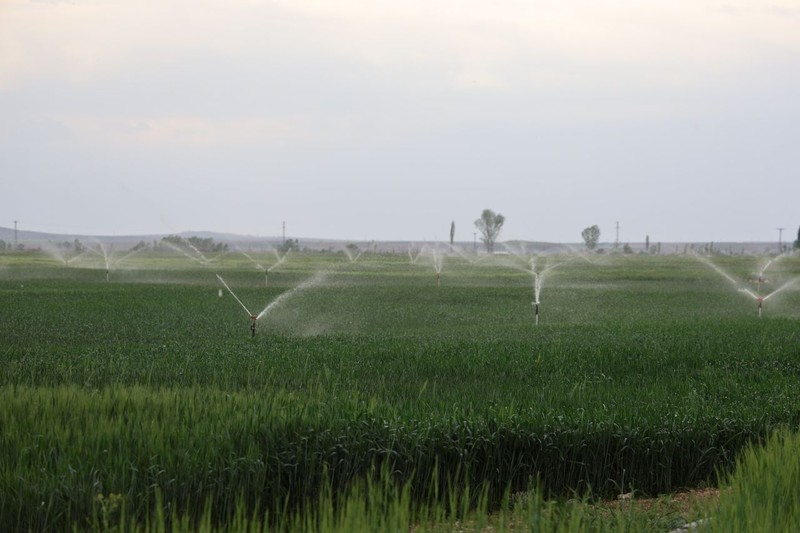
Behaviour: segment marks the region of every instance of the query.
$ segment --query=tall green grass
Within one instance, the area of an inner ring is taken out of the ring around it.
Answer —
[[[709,522],[709,530],[736,532],[763,531],[788,532],[795,531],[800,522],[800,435],[796,432],[780,431],[772,434],[764,446],[748,446],[737,460],[734,472],[726,477],[719,508],[715,510]]]

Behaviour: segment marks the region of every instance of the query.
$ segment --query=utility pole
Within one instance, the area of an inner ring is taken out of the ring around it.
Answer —
[[[18,221],[16,220],[14,220],[14,246],[15,250],[17,248],[18,238],[17,227]]]
[[[619,230],[620,228],[619,223],[620,222],[616,221],[616,236],[615,241],[614,248],[618,248],[619,244]]]
[[[779,253],[782,253],[783,251],[782,240],[782,233],[785,228],[781,227],[777,228],[776,229],[778,230],[779,234],[779,242],[778,240],[779,248]]]
[[[283,221],[282,226],[282,243],[284,246],[285,248],[286,240],[286,225],[285,221]]]

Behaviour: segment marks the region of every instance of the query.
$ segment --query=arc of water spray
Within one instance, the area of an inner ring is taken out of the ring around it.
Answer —
[[[171,243],[172,242],[162,240],[161,243],[165,245],[169,248],[182,254],[188,258],[201,264],[206,264],[200,259],[190,254],[181,248]]]
[[[758,305],[758,315],[760,318],[762,314],[763,304],[765,302],[774,295],[779,293],[796,283],[798,279],[792,279],[782,285],[775,290],[768,294],[762,297],[755,294],[747,288],[741,288],[740,291],[746,293],[757,301]]]
[[[265,276],[265,286],[268,286],[268,275],[269,269],[262,265],[240,247],[234,243],[233,245],[237,250],[237,251],[243,255],[253,263],[255,267],[263,272]]]
[[[106,281],[110,281],[110,270],[111,268],[110,259],[102,242],[98,240],[97,243],[98,247],[100,250],[99,252],[90,246],[89,249],[90,251],[103,258],[105,268],[106,272]]]
[[[107,268],[109,264],[108,256],[102,242],[98,242],[99,251],[93,247],[87,247],[88,250],[102,258]]]
[[[137,250],[132,250],[118,259],[114,260],[111,261],[112,266],[115,266],[120,264],[127,259],[128,259],[134,255],[145,249],[144,247],[140,248],[135,249]]]
[[[535,255],[529,258],[529,270],[533,277],[534,283],[534,302],[532,302],[534,309],[535,324],[538,325],[540,312],[540,296],[545,275],[550,271],[564,264],[566,264],[576,259],[574,256],[564,261],[558,262],[537,270],[536,259]]]
[[[366,250],[366,249],[362,250],[358,250],[358,252],[354,255],[351,249],[346,246],[343,249],[350,262],[353,263],[357,262],[357,261]]]
[[[246,252],[243,250],[238,246],[234,244],[237,250],[238,251],[253,263],[255,267],[262,270],[266,270],[267,269]]]
[[[433,265],[434,270],[437,276],[437,286],[441,286],[441,274],[443,267],[443,255],[439,254],[437,248],[432,248],[431,254]]]
[[[271,302],[260,312],[255,317],[255,321],[261,318],[283,302],[298,292],[317,284],[323,280],[326,274],[323,272],[319,272],[309,279],[297,286],[279,295],[276,299]]]
[[[408,249],[408,253],[410,260],[411,263],[414,264],[418,262],[419,257],[422,252],[421,248],[416,250],[416,253],[414,253],[414,249],[413,245],[409,245]]]
[[[207,264],[210,262],[209,261],[200,250],[193,245],[188,239],[183,239],[183,242],[189,247],[200,257],[199,261],[203,264]]]
[[[276,262],[267,268],[266,269],[267,273],[278,267],[284,263],[291,252],[291,250],[287,250],[282,256],[273,248],[272,250],[276,258]]]
[[[271,302],[261,311],[257,314],[253,314],[238,297],[219,274],[216,275],[219,280],[245,311],[251,320],[251,328],[252,336],[255,337],[256,327],[256,322],[280,304],[298,292],[318,283],[325,277],[325,273],[317,273],[314,277],[287,291],[281,294]]]
[[[483,260],[486,256],[479,258],[468,257],[457,245],[450,245],[450,250],[455,253],[470,264],[474,264],[478,261]]]
[[[696,258],[710,267],[734,285],[735,288],[740,292],[746,294],[758,302],[758,313],[760,318],[762,310],[762,304],[774,295],[779,293],[798,282],[798,278],[790,280],[779,287],[775,290],[765,296],[762,297],[745,287],[741,287],[736,280],[722,269],[706,258],[695,253]],[[764,269],[765,270],[772,261],[770,261]]]
[[[244,309],[248,316],[252,318],[256,316],[251,312],[232,290],[221,276],[218,273],[216,276],[218,279],[228,291],[241,306]]]
[[[66,266],[68,266],[74,261],[91,252],[97,253],[89,247],[85,247],[82,251],[78,252],[70,257],[67,257],[66,252],[64,253],[58,249],[45,244],[43,247],[43,251]]]
[[[795,284],[799,280],[796,278],[785,283],[778,288],[774,291],[763,297],[762,300],[765,301],[773,296],[778,293],[786,289]]]
[[[265,286],[268,286],[269,272],[284,263],[291,250],[288,250],[282,257],[273,247],[272,250],[276,257],[276,262],[268,267],[264,267],[260,262],[256,261],[253,257],[243,250],[239,246],[234,244],[237,250],[254,264],[255,267],[263,271],[265,276]]]
[[[735,286],[737,289],[742,290],[740,287],[738,282],[731,276],[715,264],[706,258],[695,253],[696,258],[714,270]]]
[[[66,260],[67,263],[70,263],[75,260],[83,256],[88,253],[92,249],[88,248],[87,248],[76,255]]]
[[[759,277],[763,277],[766,272],[770,266],[776,263],[786,256],[786,254],[782,254],[770,259],[759,272]]]

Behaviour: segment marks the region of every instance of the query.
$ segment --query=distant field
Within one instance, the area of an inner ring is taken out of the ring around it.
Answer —
[[[201,262],[184,254],[144,251],[119,262],[94,254],[70,263],[35,253],[0,255],[0,530],[55,529],[89,524],[99,495],[121,495],[131,516],[146,517],[160,497],[174,512],[199,517],[210,502],[221,524],[230,519],[238,505],[280,512],[310,504],[325,486],[339,492],[387,467],[398,484],[411,482],[413,500],[430,503],[449,486],[489,483],[489,499],[498,500],[506,490],[525,490],[536,478],[550,496],[591,493],[607,497],[632,490],[651,495],[713,483],[747,443],[764,440],[774,428],[800,425],[800,282],[800,258],[707,257],[712,266],[692,256],[539,256],[532,263],[541,280],[539,325],[534,324],[534,279],[529,256],[494,256],[362,254],[356,262],[341,253],[293,254],[279,264],[277,255],[231,253]],[[257,321],[257,335],[251,339],[249,311],[258,314],[278,298],[282,300]],[[778,291],[766,300],[759,319],[757,298]],[[231,287],[241,304],[219,282],[217,274]]]

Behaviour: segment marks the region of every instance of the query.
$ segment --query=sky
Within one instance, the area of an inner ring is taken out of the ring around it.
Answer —
[[[447,241],[454,222],[456,241],[473,241],[476,220],[487,207],[507,218],[499,239],[581,243],[581,230],[598,224],[602,240],[626,242],[777,241],[782,226],[784,241],[796,238],[800,215],[800,0],[675,0],[668,2],[633,0],[137,0],[0,0],[0,226],[79,235],[116,235],[213,231],[262,236],[280,236],[285,221],[287,237],[370,240]]]

